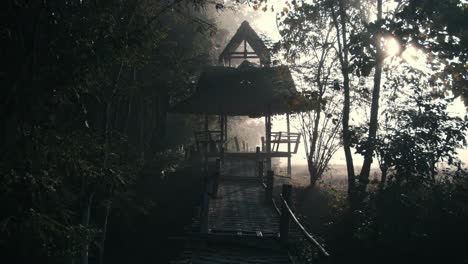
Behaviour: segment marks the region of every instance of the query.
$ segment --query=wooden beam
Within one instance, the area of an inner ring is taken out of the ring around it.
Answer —
[[[232,52],[229,54],[234,55],[244,55],[244,52]],[[246,54],[251,55],[257,55],[257,53],[255,52],[246,52]]]
[[[220,133],[220,137],[221,145],[223,144],[224,140],[224,115],[221,113],[219,116]]]
[[[224,128],[225,135],[225,139],[227,143],[228,137],[228,115],[225,114],[225,130]]]
[[[299,144],[300,144],[300,140],[301,138],[300,133],[297,139],[297,142],[295,148],[294,153],[297,153]]]
[[[268,204],[270,204],[272,200],[273,195],[274,177],[274,173],[272,170],[268,170],[267,172],[266,183],[267,189],[266,187],[265,198],[265,202]]]
[[[287,152],[290,153],[291,153],[291,142],[290,125],[290,118],[289,113],[286,114],[287,126]],[[287,161],[287,176],[289,176],[290,177],[292,172],[291,165],[291,156],[288,156]]]
[[[230,59],[240,59],[255,58],[259,58],[258,56],[254,56],[250,55],[245,56],[241,55],[242,56],[238,55],[233,55],[235,56],[231,56]]]
[[[225,163],[224,162],[224,151],[225,133],[225,120],[224,116],[225,116],[222,112],[219,116],[220,120],[220,128],[221,132],[220,135],[220,139],[219,150],[221,154],[221,162]]]
[[[282,133],[283,132],[279,132],[278,139],[274,141],[277,142],[276,147],[276,152],[280,151],[279,150],[279,146],[281,141]]]
[[[227,159],[237,159],[239,160],[244,159],[248,159],[255,160],[257,156],[256,152],[225,152],[223,156]],[[285,151],[281,152],[281,151],[277,152],[272,152],[269,154],[265,152],[260,152],[260,158],[264,158],[266,160],[269,158],[285,158],[291,155],[291,154]],[[220,157],[220,153],[208,153],[208,157]]]
[[[270,157],[271,151],[271,109],[270,105],[268,105],[265,117],[265,125],[266,145],[266,151],[267,155],[266,160],[266,168],[267,170],[271,170],[271,155]]]
[[[248,41],[244,40],[244,59],[247,59],[247,42]]]
[[[205,114],[204,125],[205,144],[204,148],[206,149],[204,150],[205,156],[205,168],[207,165],[207,155],[209,147],[209,141],[208,122],[208,115]]]
[[[280,241],[284,244],[286,245],[288,241],[290,224],[290,217],[287,211],[286,205],[291,202],[291,194],[292,186],[287,184],[283,184],[282,187],[282,194],[281,196],[283,200],[281,212],[280,223]]]

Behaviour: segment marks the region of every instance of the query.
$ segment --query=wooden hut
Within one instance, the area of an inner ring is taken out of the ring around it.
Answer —
[[[218,131],[208,131],[207,117],[205,121],[205,130],[197,133],[198,141],[206,145],[205,152],[206,156],[223,158],[228,157],[262,158],[266,160],[267,169],[271,169],[271,157],[288,157],[288,174],[291,175],[291,154],[296,153],[300,138],[299,133],[290,133],[289,114],[293,112],[302,111],[307,107],[306,101],[297,93],[291,73],[287,66],[271,66],[270,52],[257,34],[245,20],[220,55],[219,61],[223,66],[207,67],[201,74],[195,91],[191,96],[172,107],[172,112],[211,115],[218,115],[220,119],[220,126]],[[226,150],[225,147],[228,116],[236,116],[265,117],[265,137],[263,147],[258,152],[242,152]],[[287,132],[271,132],[271,115],[285,114],[287,118]],[[287,144],[287,151],[280,151],[280,144]],[[216,146],[210,146],[210,142],[214,142]],[[208,151],[213,149],[218,151]]]

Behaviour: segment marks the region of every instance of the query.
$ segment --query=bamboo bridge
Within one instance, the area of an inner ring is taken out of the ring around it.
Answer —
[[[170,263],[198,263],[202,264],[223,263],[304,263],[304,256],[299,256],[295,244],[301,246],[306,245],[313,250],[309,253],[314,260],[325,260],[330,256],[322,245],[313,238],[305,229],[294,214],[290,207],[291,189],[288,178],[283,176],[275,176],[271,170],[263,172],[264,160],[253,162],[249,159],[243,162],[225,160],[223,166],[220,159],[207,163],[207,177],[205,178],[203,195],[200,204],[199,214],[194,218],[191,226],[187,229],[187,233],[185,249],[180,258]],[[252,164],[254,165],[256,174],[252,174]]]

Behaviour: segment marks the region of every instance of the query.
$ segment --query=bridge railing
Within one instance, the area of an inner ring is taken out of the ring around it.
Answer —
[[[299,221],[295,214],[291,209],[289,204],[291,203],[291,185],[287,184],[283,184],[282,189],[282,194],[280,195],[281,207],[280,230],[280,237],[283,242],[287,243],[289,235],[290,225],[290,220],[292,220],[292,224],[301,232],[304,237],[313,247],[317,249],[320,254],[325,257],[329,257],[330,255],[322,245],[311,235]]]
[[[265,190],[265,201],[272,204],[275,209],[280,217],[280,223],[279,227],[280,239],[283,244],[288,244],[290,235],[291,225],[292,224],[294,228],[300,232],[304,238],[311,246],[317,250],[320,256],[325,257],[329,257],[330,255],[324,247],[310,234],[299,220],[292,210],[290,205],[291,203],[291,196],[292,186],[289,184],[283,184],[281,193],[279,197],[280,208],[273,197],[274,172],[270,170],[271,171],[267,171],[266,182],[260,182]]]
[[[210,198],[216,198],[218,194],[219,183],[221,171],[221,160],[216,158],[215,169],[213,174],[208,173],[208,169],[206,169],[205,174],[203,185],[202,201],[200,213],[199,217],[200,221],[200,233],[207,234],[209,230],[208,227],[209,210]]]

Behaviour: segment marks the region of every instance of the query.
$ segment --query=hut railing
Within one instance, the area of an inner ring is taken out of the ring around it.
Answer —
[[[292,153],[297,153],[300,142],[301,137],[301,133],[297,133],[280,131],[278,132],[271,132],[271,141],[270,139],[271,148],[272,152],[276,152],[280,151],[280,145],[285,144],[291,144],[292,147],[291,150]]]
[[[207,131],[198,131],[194,132],[195,140],[196,147],[199,152],[202,152],[206,150],[208,152],[221,152],[221,148],[224,143],[221,136],[222,131],[218,130],[209,130]]]

